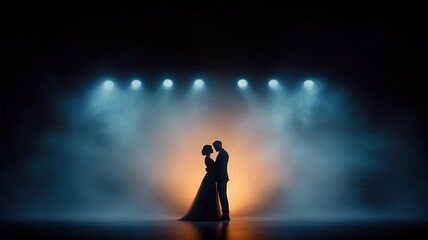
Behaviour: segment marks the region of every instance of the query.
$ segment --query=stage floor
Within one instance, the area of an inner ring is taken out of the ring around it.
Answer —
[[[230,223],[222,222],[214,222],[196,223],[176,221],[134,221],[130,222],[96,221],[37,221],[6,222],[0,223],[0,239],[20,239],[24,238],[63,239],[93,239],[97,238],[108,239],[223,239],[233,240],[240,239],[246,240],[257,239],[373,239],[428,239],[428,222],[418,221],[305,221],[295,221],[232,219]]]

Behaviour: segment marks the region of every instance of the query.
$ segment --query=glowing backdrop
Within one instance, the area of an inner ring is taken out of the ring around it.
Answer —
[[[387,170],[386,158],[399,144],[401,152],[412,147],[396,141],[396,134],[390,129],[373,128],[365,117],[365,112],[345,90],[314,80],[303,81],[297,85],[289,86],[278,80],[267,82],[265,88],[253,88],[250,81],[217,86],[214,81],[198,81],[186,90],[178,89],[173,80],[159,81],[159,88],[148,88],[143,81],[134,80],[129,86],[112,81],[101,82],[84,94],[78,93],[58,99],[57,112],[62,124],[44,135],[40,141],[43,154],[28,160],[25,171],[30,181],[20,184],[23,189],[39,189],[38,193],[32,193],[30,202],[23,207],[19,215],[42,217],[86,217],[139,218],[161,216],[181,217],[190,206],[205,173],[203,157],[200,152],[203,145],[210,144],[215,140],[221,140],[230,155],[228,194],[232,216],[244,215],[267,216],[327,216],[349,214],[382,213],[386,212],[412,214],[402,203],[405,196],[395,197],[394,191],[386,191],[400,180],[393,178],[380,179],[380,200],[389,204],[371,205],[364,193],[364,179],[370,179]],[[405,200],[418,202],[413,198]],[[397,153],[396,158],[404,156]]]

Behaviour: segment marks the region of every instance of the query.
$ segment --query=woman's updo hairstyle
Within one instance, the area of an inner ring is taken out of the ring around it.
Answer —
[[[211,153],[213,153],[213,149],[211,145],[204,145],[202,151],[201,150],[202,155],[206,156],[207,155]]]

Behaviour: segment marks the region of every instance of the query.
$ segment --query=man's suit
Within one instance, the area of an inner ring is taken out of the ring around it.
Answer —
[[[228,153],[223,149],[221,149],[218,154],[216,158],[216,162],[217,174],[216,180],[217,184],[217,188],[219,195],[223,215],[228,215],[229,213],[229,207],[228,200],[226,192],[227,188],[227,183],[229,180],[227,169],[227,168],[229,157]]]

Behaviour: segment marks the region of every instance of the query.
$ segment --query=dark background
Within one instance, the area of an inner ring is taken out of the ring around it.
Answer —
[[[54,102],[59,96],[69,94],[92,85],[107,75],[126,85],[133,77],[141,77],[148,88],[155,88],[164,76],[173,76],[177,84],[185,85],[196,75],[212,76],[211,80],[224,85],[232,85],[241,76],[248,77],[251,85],[260,86],[273,76],[289,85],[297,84],[306,78],[317,77],[328,80],[329,84],[343,87],[367,109],[370,119],[380,126],[392,115],[401,119],[394,128],[403,128],[403,141],[410,142],[416,146],[416,156],[408,159],[421,182],[427,178],[424,144],[424,77],[422,70],[426,67],[426,43],[424,18],[421,6],[383,5],[313,6],[309,8],[296,8],[286,5],[270,5],[259,2],[222,6],[214,4],[202,6],[170,4],[162,6],[142,6],[131,11],[109,11],[85,12],[41,11],[19,9],[10,11],[2,22],[1,53],[2,76],[1,87],[1,171],[19,175],[20,167],[27,157],[37,153],[37,142],[47,129],[60,126],[61,122],[54,113]],[[13,184],[5,182],[1,176],[0,195],[7,194]]]

